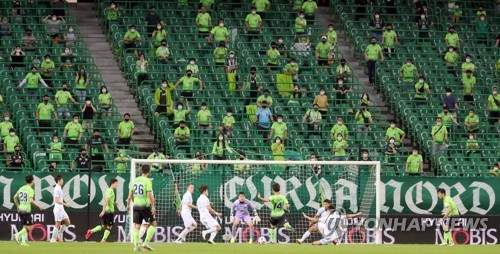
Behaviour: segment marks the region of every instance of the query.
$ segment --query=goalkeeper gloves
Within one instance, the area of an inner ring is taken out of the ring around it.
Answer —
[[[254,218],[253,219],[253,224],[255,224],[255,225],[259,223],[260,221],[261,223],[261,220],[259,216],[257,215],[259,214],[255,214]]]

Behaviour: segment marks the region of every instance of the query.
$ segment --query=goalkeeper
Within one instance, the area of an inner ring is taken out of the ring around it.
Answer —
[[[250,237],[248,243],[251,244],[253,243],[254,223],[257,224],[261,221],[256,211],[256,209],[246,197],[244,192],[240,192],[237,200],[233,204],[231,209],[231,213],[230,220],[233,224],[231,236],[231,243],[235,243],[236,231],[239,225],[240,221],[244,222],[248,225],[250,232]],[[254,214],[254,218],[252,222],[249,214],[249,209],[252,209]]]

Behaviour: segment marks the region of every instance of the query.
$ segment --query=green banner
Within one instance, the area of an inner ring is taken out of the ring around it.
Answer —
[[[194,175],[186,173],[175,178],[182,179],[179,184],[175,183],[172,176],[159,174],[150,176],[153,180],[153,186],[158,208],[168,211],[175,211],[179,193],[184,193],[185,183],[192,182],[197,187],[202,184],[209,186],[211,200],[216,207],[230,207],[240,191],[244,191],[249,199],[261,210],[264,206],[256,197],[259,192],[265,197],[271,195],[273,183],[280,183],[282,194],[286,195],[290,203],[292,211],[309,211],[320,207],[320,197],[331,199],[339,207],[343,207],[351,211],[357,211],[371,207],[370,213],[374,213],[375,201],[375,186],[372,181],[373,176],[354,176],[343,173],[339,175],[328,175],[318,178],[305,174],[290,173],[272,174],[238,175],[213,172],[208,174]],[[461,214],[472,215],[500,215],[500,201],[496,194],[500,189],[500,180],[496,178],[431,178],[409,177],[382,177],[382,184],[380,185],[381,209],[382,214],[440,214],[443,210],[442,201],[438,200],[436,192],[438,188],[443,188],[453,197]],[[90,185],[90,211],[99,211],[103,202],[103,195],[108,187],[110,179],[115,178],[119,180],[116,196],[119,211],[124,211],[128,194],[129,175],[125,174],[92,173]],[[68,211],[87,209],[88,201],[88,174],[65,173],[63,190],[65,195],[65,200],[71,207]],[[19,173],[3,173],[0,177],[0,202],[2,211],[13,210],[15,206],[12,199],[17,190],[24,185],[24,175]],[[54,174],[40,173],[35,176],[35,200],[46,209],[53,206]],[[196,190],[193,196],[194,200],[199,196]]]

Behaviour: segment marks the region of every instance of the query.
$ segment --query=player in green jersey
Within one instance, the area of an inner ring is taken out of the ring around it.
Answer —
[[[127,210],[129,209],[131,201],[133,201],[132,207],[133,209],[133,223],[135,224],[135,228],[133,234],[134,251],[142,251],[142,250],[138,243],[139,241],[139,231],[143,220],[151,224],[150,225],[147,231],[146,238],[142,246],[142,248],[152,251],[155,249],[148,245],[155,231],[157,224],[154,216],[156,211],[154,198],[152,194],[152,182],[148,177],[150,173],[150,165],[142,165],[141,170],[141,176],[136,178],[130,185],[130,192],[127,201]]]
[[[286,212],[289,211],[290,206],[285,196],[280,194],[280,186],[277,182],[272,186],[274,194],[268,198],[262,198],[259,192],[258,198],[264,202],[271,202],[271,217],[270,221],[271,229],[270,238],[271,238],[270,242],[275,244],[275,240],[277,231],[277,227],[283,226],[287,230],[293,232],[294,228],[290,226],[286,216]]]
[[[110,234],[110,232],[114,224],[115,199],[115,191],[118,185],[118,180],[114,178],[110,180],[110,186],[105,194],[105,198],[102,211],[99,215],[100,218],[102,218],[102,224],[97,226],[92,229],[88,229],[84,239],[88,240],[92,234],[100,231],[105,230],[101,243],[105,243]]]
[[[32,221],[31,206],[32,204],[38,207],[41,212],[44,209],[34,201],[34,191],[32,187],[34,184],[34,179],[33,175],[29,175],[25,177],[26,185],[22,186],[16,193],[13,198],[15,204],[20,218],[23,225],[22,230],[15,234],[14,237],[15,241],[22,246],[29,246],[26,244],[26,240],[28,233],[32,228],[33,220]]]
[[[442,200],[445,208],[445,213],[443,217],[439,220],[439,224],[441,224],[444,232],[443,237],[443,241],[441,245],[455,246],[455,243],[452,236],[451,231],[456,221],[454,218],[459,216],[459,213],[456,204],[451,197],[446,195],[446,191],[441,188],[437,190],[438,198]]]

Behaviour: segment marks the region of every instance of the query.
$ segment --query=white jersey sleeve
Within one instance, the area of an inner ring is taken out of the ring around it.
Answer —
[[[190,202],[192,205],[193,201],[191,192],[187,191],[183,196],[182,201],[182,212],[184,213],[186,212],[191,213],[191,209],[188,205]]]
[[[200,220],[202,220],[206,218],[211,217],[210,213],[207,207],[210,203],[208,197],[204,196],[206,195],[202,195],[198,198],[197,203],[198,210],[200,214]]]
[[[64,202],[64,194],[62,190],[61,186],[60,186],[56,184],[53,195],[54,199],[54,210],[64,209],[64,206],[60,204],[56,203],[56,198],[59,198],[61,202]]]

